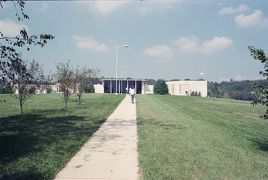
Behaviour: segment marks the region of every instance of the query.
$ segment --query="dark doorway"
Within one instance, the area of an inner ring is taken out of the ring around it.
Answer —
[[[136,81],[136,94],[141,94],[142,90],[142,82],[140,81]]]

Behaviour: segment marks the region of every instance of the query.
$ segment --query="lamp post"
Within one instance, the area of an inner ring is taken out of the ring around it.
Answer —
[[[118,50],[119,48],[128,47],[128,45],[123,45],[121,46],[116,46],[115,51],[116,49],[116,94],[118,94],[117,91],[118,93],[117,82],[117,78],[118,80],[117,73],[118,75],[117,71],[118,67],[117,69],[118,63]]]
[[[200,79],[203,79],[203,76],[206,74],[202,72],[200,74],[202,78]]]

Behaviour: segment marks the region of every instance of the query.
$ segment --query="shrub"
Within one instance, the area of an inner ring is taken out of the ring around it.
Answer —
[[[14,93],[14,91],[11,86],[10,86],[7,84],[0,84],[0,94],[10,94]]]
[[[49,85],[46,89],[46,93],[50,94],[52,91],[52,89]]]
[[[154,94],[161,94],[163,95],[168,94],[168,87],[165,81],[161,79],[157,80],[154,84],[154,87],[153,88]]]
[[[191,96],[201,96],[201,92],[193,91],[191,92]]]
[[[93,84],[91,83],[89,84],[87,84],[85,89],[85,93],[95,93],[95,89]]]

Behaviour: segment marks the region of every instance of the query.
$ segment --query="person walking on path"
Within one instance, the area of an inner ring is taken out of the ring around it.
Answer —
[[[135,93],[134,87],[132,86],[129,91],[129,93],[131,97],[131,103],[133,104],[134,103]]]

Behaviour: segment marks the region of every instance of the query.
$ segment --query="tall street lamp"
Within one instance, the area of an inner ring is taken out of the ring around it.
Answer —
[[[116,95],[118,91],[117,84],[117,78],[118,80],[117,73],[118,75],[117,71],[118,67],[117,69],[118,63],[118,49],[121,48],[125,47],[126,48],[129,46],[127,45],[123,45],[119,46],[116,46],[115,51],[116,49]]]
[[[200,74],[202,78],[200,79],[205,79],[203,78],[205,74],[206,73],[201,72]]]

